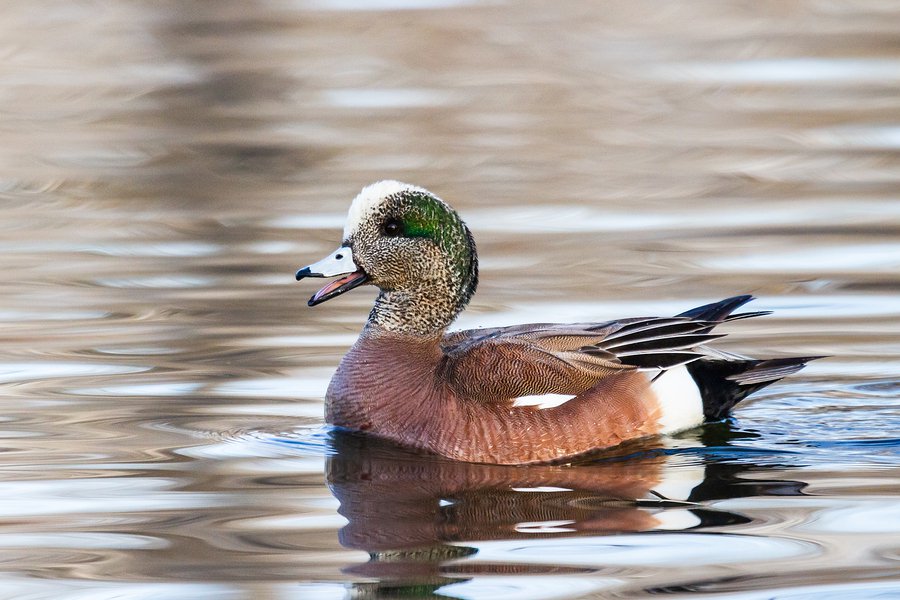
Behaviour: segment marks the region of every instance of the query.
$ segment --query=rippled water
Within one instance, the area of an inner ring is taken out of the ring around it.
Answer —
[[[0,596],[7,598],[391,598],[536,599],[588,597],[900,598],[900,287],[900,9],[889,1],[519,3],[422,0],[165,3],[139,1],[6,3],[0,27],[0,264],[4,273],[0,367]],[[740,406],[733,420],[671,439],[629,446],[572,465],[521,468],[458,464],[331,431],[322,423],[322,398],[329,376],[365,318],[374,293],[364,289],[311,310],[305,306],[312,287],[293,282],[294,270],[334,249],[350,198],[365,184],[389,176],[429,187],[456,206],[474,231],[482,259],[482,285],[460,327],[545,320],[576,321],[674,312],[737,293],[753,292],[772,316],[736,323],[723,346],[751,354],[832,354]]]

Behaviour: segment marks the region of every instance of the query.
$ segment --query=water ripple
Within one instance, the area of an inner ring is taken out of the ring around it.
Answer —
[[[784,538],[726,534],[681,533],[677,534],[660,533],[639,535],[622,535],[605,538],[590,537],[562,539],[542,539],[540,543],[528,544],[521,541],[494,541],[477,543],[479,553],[468,560],[473,562],[516,563],[551,563],[571,566],[655,566],[680,569],[687,562],[695,566],[702,565],[738,564],[756,561],[767,561],[822,554],[823,549],[811,542]]]
[[[478,577],[462,582],[455,582],[439,588],[435,593],[443,597],[456,598],[463,600],[495,599],[500,600],[538,600],[580,597],[599,593],[604,590],[616,587],[622,583],[621,579],[592,576],[573,576],[557,575],[550,577],[532,576],[510,576],[492,575],[488,577]]]
[[[103,375],[117,375],[142,372],[150,369],[146,367],[90,363],[64,362],[42,361],[44,362],[30,362],[0,363],[0,383],[19,383],[37,380],[46,380],[52,378],[88,377]]]

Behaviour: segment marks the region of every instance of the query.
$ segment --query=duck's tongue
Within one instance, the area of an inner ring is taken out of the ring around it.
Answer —
[[[360,270],[341,277],[331,282],[322,288],[313,295],[308,302],[308,306],[313,306],[342,294],[364,283],[369,279],[366,273]]]

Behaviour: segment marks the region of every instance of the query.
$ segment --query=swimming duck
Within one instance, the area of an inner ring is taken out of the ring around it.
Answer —
[[[714,350],[707,343],[722,336],[711,332],[719,323],[768,314],[764,312],[733,313],[753,297],[745,294],[696,308],[672,317],[638,317],[598,323],[538,324],[448,332],[447,328],[470,301],[479,280],[476,246],[467,226],[449,205],[424,188],[395,181],[382,181],[365,187],[351,203],[340,247],[324,259],[297,271],[296,280],[312,277],[337,277],[309,298],[312,307],[367,283],[380,289],[361,335],[339,364],[326,393],[326,419],[331,425],[384,437],[401,444],[468,462],[515,464],[557,461],[638,438],[680,432],[726,416],[732,407],[749,394],[800,369],[815,356],[756,360]]]

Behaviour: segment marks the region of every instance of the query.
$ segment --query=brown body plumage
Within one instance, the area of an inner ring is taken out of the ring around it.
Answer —
[[[459,460],[508,464],[547,461],[621,443],[625,440],[657,433],[656,405],[645,374],[634,370],[590,381],[586,374],[567,364],[556,370],[555,380],[578,396],[556,408],[513,407],[510,400],[530,392],[530,386],[545,387],[541,366],[525,362],[526,356],[540,354],[513,346],[496,347],[491,351],[444,352],[438,339],[412,339],[403,336],[365,332],[345,356],[326,394],[326,420],[336,425],[375,434]],[[564,381],[567,370],[573,375],[572,381]],[[485,372],[495,377],[480,379]]]

